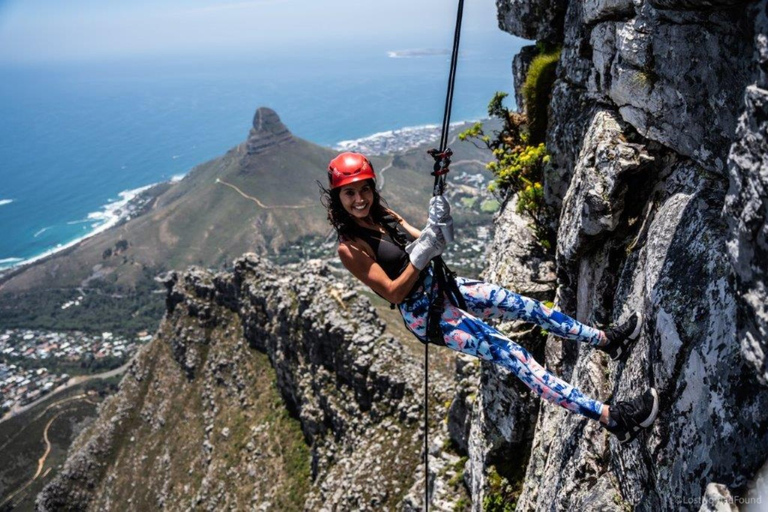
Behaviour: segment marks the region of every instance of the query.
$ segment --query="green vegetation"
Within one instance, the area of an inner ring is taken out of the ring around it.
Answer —
[[[318,258],[331,258],[335,253],[335,245],[329,247],[323,244],[326,237],[315,235],[304,235],[295,240],[282,246],[271,259],[278,265],[297,263],[311,259]]]
[[[3,464],[0,468],[0,503],[27,484],[36,473],[39,459],[45,452],[44,432],[48,426],[48,438],[51,444],[51,449],[45,460],[43,469],[37,479],[25,489],[14,496],[11,507],[15,510],[34,510],[35,498],[42,488],[56,476],[66,458],[68,448],[81,429],[83,424],[92,420],[97,414],[95,396],[85,396],[88,390],[102,391],[93,387],[110,385],[97,379],[70,388],[18,415],[0,423],[0,451],[3,455]],[[10,503],[6,503],[3,509],[11,509]]]
[[[510,512],[514,511],[521,493],[525,477],[526,470],[530,456],[530,446],[526,446],[511,457],[502,459],[489,467],[488,474],[489,490],[483,501],[483,512]]]
[[[497,92],[489,104],[488,110],[489,114],[503,121],[503,128],[492,137],[484,133],[482,126],[479,122],[458,136],[463,139],[476,139],[491,149],[496,160],[488,163],[485,167],[496,176],[489,188],[505,197],[510,194],[518,194],[517,212],[529,215],[533,222],[532,228],[537,239],[546,250],[552,249],[554,236],[549,225],[550,212],[544,201],[542,184],[545,170],[549,163],[550,158],[543,143],[533,146],[528,144],[527,121],[525,115],[512,112],[502,105],[507,93]]]
[[[449,480],[449,485],[455,488],[463,484],[465,465],[468,460],[468,456],[462,456],[455,464],[453,469],[456,471],[456,475]]]
[[[87,391],[93,391],[103,398],[113,394],[118,391],[119,384],[123,377],[123,374],[107,378],[98,378],[87,381],[84,385],[84,389]]]
[[[515,488],[503,477],[497,473],[495,466],[490,466],[488,473],[488,478],[490,490],[483,500],[483,512],[515,512],[519,491],[515,493]]]
[[[525,82],[523,86],[522,93],[524,100],[525,111],[527,116],[529,137],[528,144],[535,146],[545,141],[547,123],[548,107],[554,82],[556,78],[556,70],[561,51],[559,47],[549,51],[541,44],[539,48],[540,53],[534,58],[529,67]]]
[[[465,207],[469,209],[472,209],[475,205],[478,199],[477,197],[464,197],[462,198],[461,199],[461,204]]]
[[[489,213],[495,213],[499,208],[500,204],[498,200],[490,199],[483,202],[480,207],[482,212]]]
[[[78,330],[91,333],[107,331],[129,336],[145,330],[154,331],[165,311],[164,290],[161,285],[153,280],[154,272],[147,271],[147,275],[136,283],[132,288],[102,279],[91,281],[88,287],[77,289],[49,289],[0,295],[0,329],[36,329],[56,331]],[[80,305],[62,309],[65,303],[75,300],[79,296],[83,296]]]
[[[271,438],[276,440],[276,449],[281,455],[285,478],[282,483],[281,492],[276,496],[275,510],[299,510],[303,508],[305,498],[311,484],[311,471],[310,464],[311,456],[310,449],[304,440],[300,422],[291,417],[277,387],[276,378],[272,382],[271,390],[272,400],[271,409],[265,420],[270,426]]]
[[[545,203],[543,186],[544,176],[550,160],[544,141],[547,125],[547,110],[555,77],[555,72],[560,53],[559,49],[542,51],[532,62],[523,89],[525,114],[512,112],[502,104],[508,93],[497,92],[489,103],[488,112],[491,117],[502,121],[502,129],[492,135],[485,134],[482,123],[477,123],[458,135],[461,140],[478,141],[493,152],[495,159],[485,166],[496,176],[489,188],[505,197],[511,194],[518,194],[517,211],[528,215],[533,220],[532,228],[537,239],[544,249],[551,250],[554,244],[554,233],[551,227],[552,213]]]
[[[466,510],[470,510],[471,506],[471,502],[468,497],[462,495],[455,504],[453,508],[454,512],[461,512]]]

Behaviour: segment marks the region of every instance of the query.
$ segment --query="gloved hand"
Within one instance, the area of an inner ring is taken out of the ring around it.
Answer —
[[[450,212],[450,206],[447,200],[444,196],[440,195],[431,197],[429,207],[429,213],[428,226],[433,225],[439,227],[442,233],[446,243],[452,243],[454,239],[453,232],[453,221]]]
[[[441,255],[445,248],[445,241],[439,227],[431,225],[427,225],[421,233],[419,238],[407,245],[405,249],[409,255],[411,263],[419,270],[423,270],[434,257]]]
[[[445,221],[450,215],[450,205],[447,200],[442,194],[437,196],[433,196],[430,200],[429,207],[429,217],[428,224],[437,224]]]

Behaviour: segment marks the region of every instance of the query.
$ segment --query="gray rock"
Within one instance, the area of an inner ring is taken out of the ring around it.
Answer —
[[[729,225],[728,253],[735,272],[738,295],[739,339],[744,357],[756,370],[761,383],[768,384],[768,303],[768,246],[768,160],[768,80],[764,71],[768,65],[768,20],[762,8],[757,18],[756,56],[760,71],[757,77],[757,83],[747,88],[744,96],[745,110],[740,118],[737,133],[738,140],[731,148],[729,159],[729,174],[730,186],[723,214]]]
[[[495,225],[494,238],[487,250],[486,257],[491,263],[484,273],[484,279],[521,294],[542,300],[550,300],[554,290],[555,279],[553,258],[537,242],[530,229],[531,219],[517,213],[517,196],[512,196],[505,202],[497,213],[494,220]]]
[[[735,505],[733,497],[727,487],[723,485],[715,483],[709,483],[706,487],[705,493],[702,499],[702,503],[699,512],[738,512],[739,508]]]
[[[645,315],[644,331],[625,362],[613,363],[591,349],[549,338],[545,353],[547,366],[586,393],[608,403],[630,398],[652,384],[659,390],[662,407],[654,428],[627,446],[621,446],[594,423],[541,403],[523,489],[516,510],[699,509],[708,484],[715,481],[729,489],[743,489],[768,459],[768,369],[766,365],[768,321],[766,278],[768,197],[766,125],[768,50],[766,2],[632,0],[568,2],[562,34],[563,50],[552,98],[547,143],[554,164],[544,183],[548,203],[561,211],[558,227],[556,303],[563,311],[591,324],[609,325],[640,309]],[[476,508],[485,488],[473,481],[489,464],[478,457],[473,463],[471,487]],[[491,428],[473,415],[471,430],[484,433]],[[539,22],[515,30],[535,32]],[[541,5],[532,0],[521,13]],[[496,228],[508,229],[509,219]],[[491,269],[502,265],[492,258]]]
[[[424,435],[413,424],[421,418],[421,370],[400,343],[387,334],[366,297],[348,293],[342,305],[325,292],[337,282],[324,266],[316,263],[296,274],[251,254],[237,260],[233,272],[214,275],[198,268],[166,277],[169,307],[158,336],[135,363],[109,407],[80,440],[61,473],[41,494],[38,505],[41,510],[104,508],[114,493],[123,493],[125,482],[153,482],[145,488],[130,491],[135,496],[152,495],[152,503],[176,503],[178,486],[161,463],[149,469],[142,467],[154,442],[139,426],[143,423],[154,424],[171,407],[179,414],[178,400],[199,400],[203,408],[201,417],[190,420],[191,425],[199,424],[200,434],[184,496],[194,496],[197,508],[249,508],[233,500],[232,485],[249,489],[249,502],[269,502],[271,488],[251,463],[276,456],[263,437],[269,432],[269,425],[253,425],[242,440],[243,425],[229,419],[241,417],[243,404],[256,402],[259,391],[248,388],[254,378],[247,363],[255,350],[265,353],[275,370],[278,390],[288,409],[298,420],[311,453],[313,483],[306,498],[306,509],[377,510],[383,506],[393,508],[402,497],[393,488],[413,485],[417,476],[410,457],[396,457],[398,453],[418,452]],[[238,465],[226,460],[229,444],[243,442],[246,464]],[[135,439],[131,449],[136,455],[116,458],[110,455],[125,437]],[[368,485],[384,471],[394,476],[391,484]],[[449,503],[443,480],[434,475],[441,491],[434,498],[442,503]],[[451,391],[452,385],[433,374],[433,386]],[[439,453],[432,457],[447,467],[451,462]],[[384,435],[394,431],[413,433],[405,438]],[[168,438],[165,443],[169,450],[176,439]],[[108,488],[100,485],[105,478],[112,482]],[[149,371],[158,365],[165,369],[161,372]],[[175,454],[190,448],[176,446]],[[444,408],[434,411],[444,417]],[[169,356],[156,355],[166,349]]]
[[[562,30],[563,17],[565,10],[565,2],[557,0],[496,0],[498,14],[499,28],[507,32],[525,39],[529,39],[553,42],[557,42],[561,36]]]
[[[530,64],[538,53],[537,47],[533,45],[522,47],[519,53],[514,56],[512,63],[512,72],[515,94],[516,107],[518,112],[523,112],[524,108],[524,99],[522,95],[523,86],[525,83]]]
[[[747,13],[744,8],[706,13],[682,13],[672,17],[644,4],[635,18],[615,23],[616,32],[614,53],[610,61],[610,79],[603,79],[607,94],[618,109],[624,119],[646,138],[657,141],[683,155],[691,157],[708,170],[725,173],[728,148],[733,139],[744,89],[749,83],[748,67],[734,55],[749,56],[752,42],[743,36]],[[606,56],[604,48],[600,56],[601,61],[595,63],[597,69],[605,68]]]
[[[635,14],[635,3],[631,0],[585,0],[583,8],[583,22],[586,24],[593,24],[597,22],[610,20],[614,21],[627,19]]]
[[[624,212],[625,200],[631,176],[646,169],[650,171],[654,158],[642,144],[628,142],[625,134],[628,130],[615,113],[605,108],[595,112],[585,137],[583,149],[576,166],[569,190],[564,200],[560,224],[569,228],[561,230],[557,239],[559,256],[564,260],[572,261],[577,259],[581,254],[617,228]]]
[[[658,9],[687,10],[710,10],[713,8],[729,8],[734,6],[738,6],[750,3],[751,0],[649,0],[650,5]]]
[[[274,110],[265,107],[261,107],[256,111],[253,121],[253,128],[250,130],[246,145],[248,155],[257,155],[270,149],[290,143],[293,139],[292,135],[285,125],[283,124]]]

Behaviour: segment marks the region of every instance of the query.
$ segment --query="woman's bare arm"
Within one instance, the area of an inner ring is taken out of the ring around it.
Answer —
[[[387,211],[396,219],[398,223],[408,231],[414,238],[418,238],[422,232],[411,225],[401,216],[392,210],[387,208]]]
[[[410,263],[402,273],[395,280],[391,280],[380,265],[368,254],[351,242],[340,242],[338,249],[338,253],[342,263],[353,275],[377,293],[393,304],[398,304],[402,302],[418,280],[420,271]]]

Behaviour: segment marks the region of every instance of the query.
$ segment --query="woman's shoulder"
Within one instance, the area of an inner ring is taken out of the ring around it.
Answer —
[[[363,256],[372,257],[370,253],[370,248],[364,240],[361,240],[350,235],[342,235],[339,239],[339,243],[337,247],[337,254],[343,259],[350,259]]]

